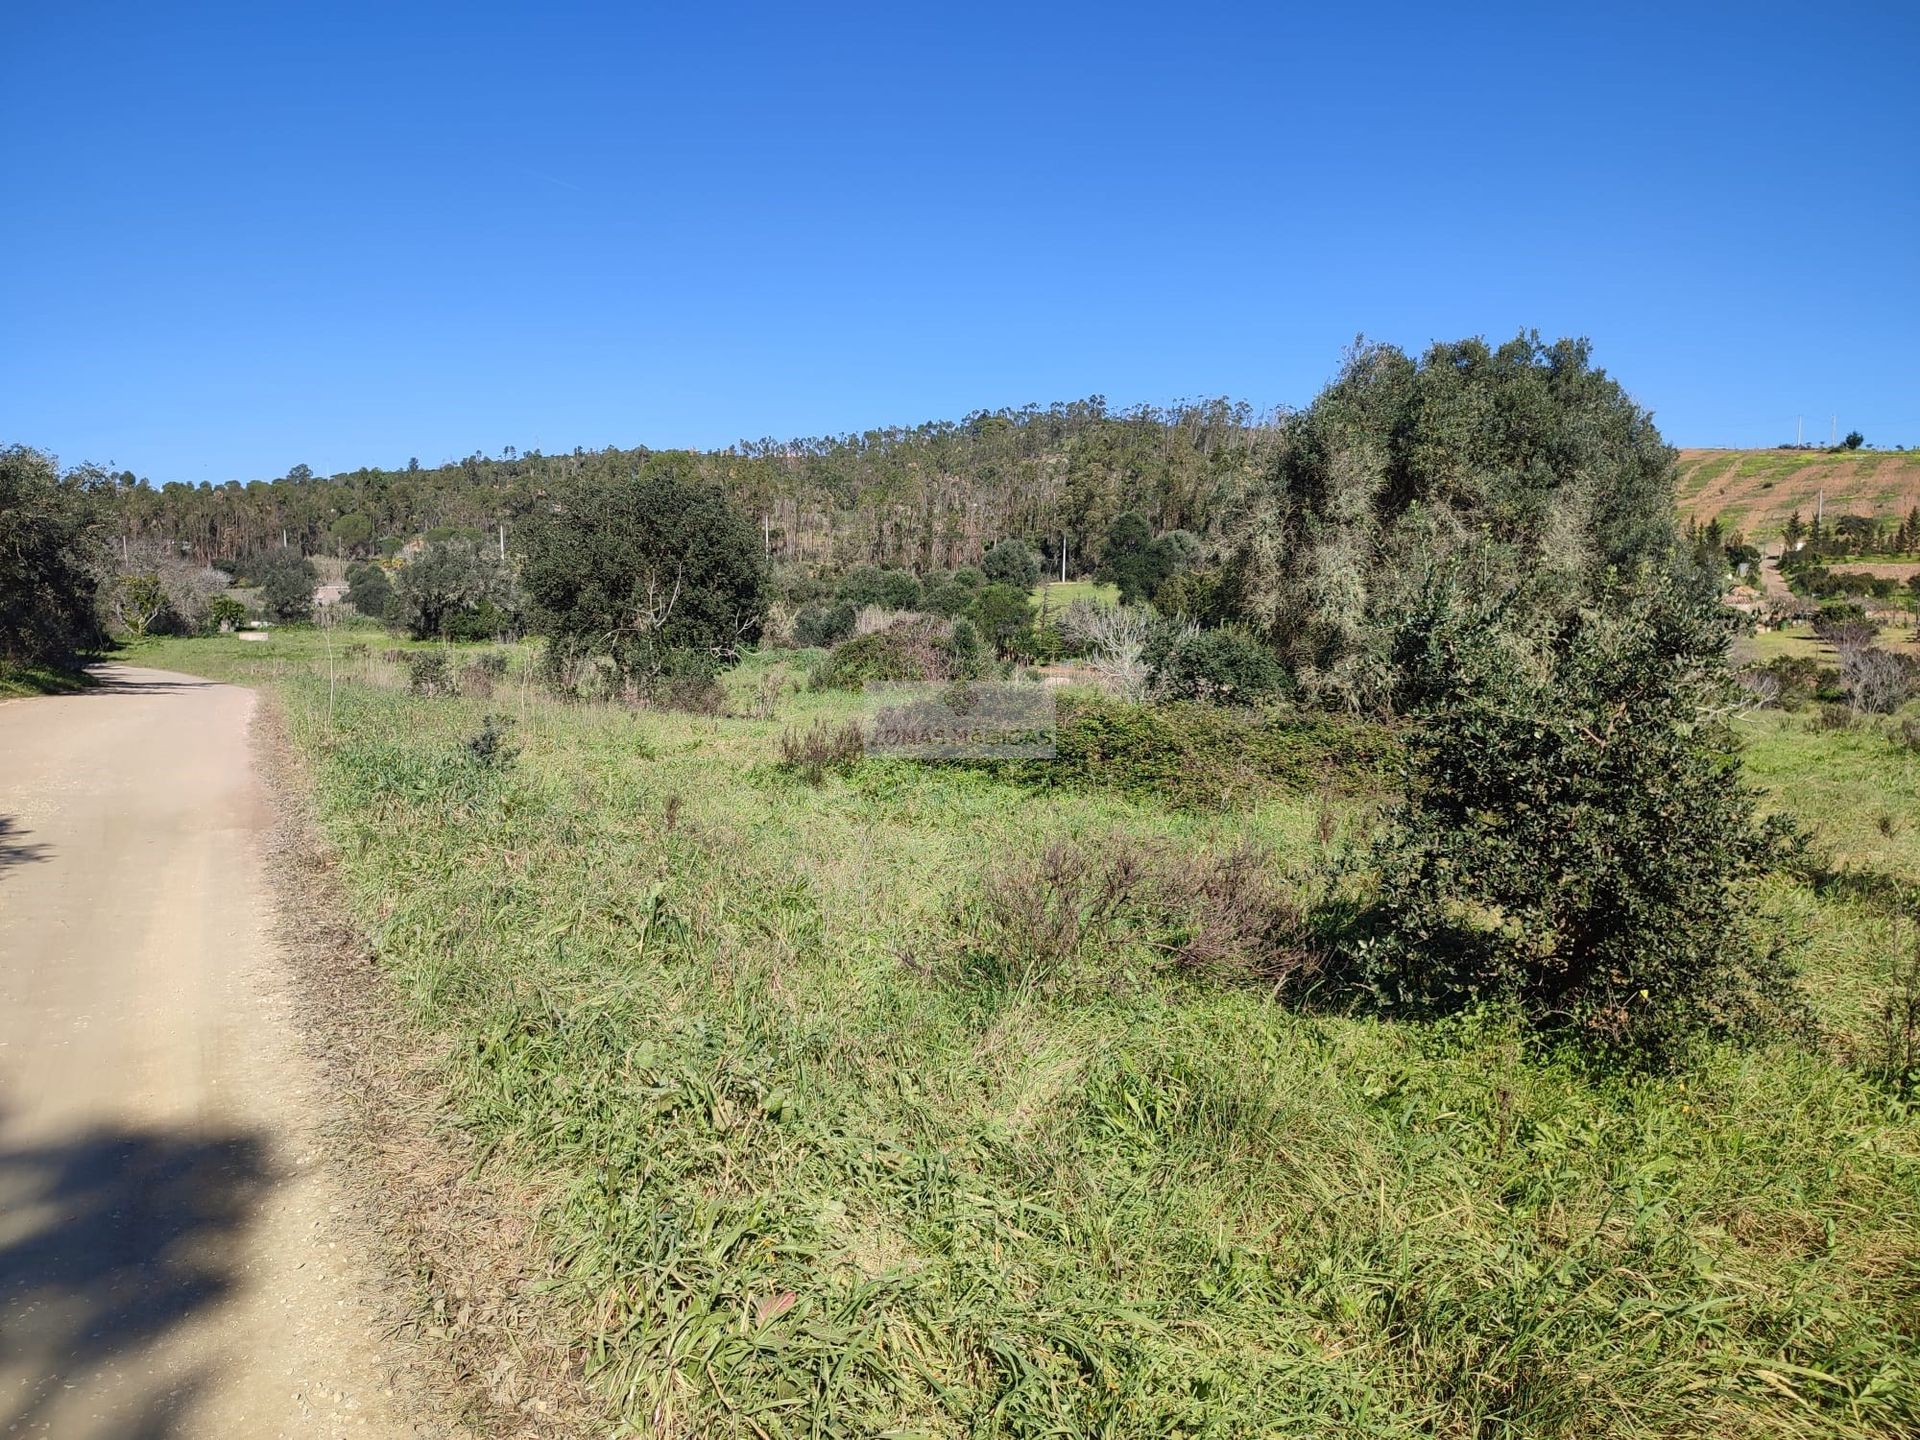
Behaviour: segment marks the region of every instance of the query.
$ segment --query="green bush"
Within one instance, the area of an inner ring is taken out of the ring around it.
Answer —
[[[950,634],[944,626],[923,619],[903,621],[886,629],[855,637],[836,647],[814,674],[811,682],[816,689],[858,690],[868,683],[901,682],[947,678],[949,672],[947,656]]]
[[[1057,755],[1053,760],[993,762],[995,773],[1044,787],[1111,791],[1142,802],[1192,810],[1217,810],[1249,805],[1270,794],[1321,790],[1362,791],[1379,784],[1392,770],[1399,752],[1392,733],[1376,725],[1323,714],[1264,712],[1192,702],[1134,705],[1083,692],[1061,696],[1057,714]]]
[[[1664,1059],[1697,1033],[1753,1036],[1796,1011],[1790,968],[1755,940],[1751,882],[1794,853],[1795,837],[1787,821],[1756,819],[1756,795],[1741,780],[1736,741],[1721,719],[1732,690],[1725,663],[1729,621],[1715,601],[1668,585],[1653,586],[1562,622],[1537,651],[1500,634],[1488,615],[1447,603],[1430,616],[1428,632],[1438,689],[1408,744],[1406,797],[1374,850],[1379,889],[1370,932],[1353,950],[1360,977],[1385,1009],[1447,1010],[1490,1000],[1514,1005],[1531,1022],[1636,1058]]]
[[[0,447],[0,662],[20,667],[65,664],[104,641],[96,607],[103,550],[100,532],[102,507],[96,500],[92,477],[83,471],[60,475],[50,457],[21,446]]]
[[[989,581],[1012,586],[1024,590],[1032,588],[1039,576],[1040,564],[1039,558],[1025,542],[1015,537],[1000,541],[986,552],[981,568]]]
[[[793,630],[794,643],[803,648],[824,648],[838,643],[852,633],[856,619],[855,607],[845,601],[831,604],[811,603],[804,606],[795,614]]]
[[[1172,699],[1198,700],[1218,704],[1246,705],[1281,696],[1291,689],[1291,679],[1272,650],[1251,633],[1236,626],[1176,635],[1158,656],[1148,653],[1156,692]]]

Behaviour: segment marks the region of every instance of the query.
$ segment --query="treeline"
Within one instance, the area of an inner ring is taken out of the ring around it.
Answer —
[[[1216,534],[1236,497],[1267,462],[1282,420],[1228,400],[1114,411],[1096,397],[1070,403],[976,412],[965,419],[807,439],[746,441],[723,451],[678,453],[698,478],[716,484],[761,532],[762,547],[775,561],[836,569],[864,564],[924,571],[978,564],[996,539],[1027,536],[1053,568],[1065,546],[1070,572],[1087,573],[1099,563],[1109,526],[1122,512],[1140,511],[1156,529]],[[434,467],[367,468],[323,478],[298,465],[280,479],[216,485],[145,484],[129,471],[109,478],[120,536],[176,543],[198,564],[216,564],[277,546],[356,559],[392,552],[410,536],[511,529],[573,484],[633,479],[657,451],[613,448],[550,455],[507,448],[498,458],[477,454]]]

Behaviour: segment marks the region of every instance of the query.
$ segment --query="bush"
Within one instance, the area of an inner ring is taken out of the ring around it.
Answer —
[[[453,687],[452,669],[446,652],[437,650],[399,652],[408,672],[409,688],[414,695],[429,698],[452,693]]]
[[[1371,935],[1356,951],[1361,976],[1383,1008],[1452,1009],[1487,1000],[1514,1004],[1528,1020],[1637,1058],[1662,1059],[1697,1032],[1753,1035],[1797,1010],[1789,970],[1776,952],[1761,952],[1752,934],[1750,882],[1792,854],[1797,840],[1785,819],[1756,821],[1756,794],[1742,783],[1734,739],[1714,710],[1728,699],[1727,621],[1711,600],[1663,584],[1563,622],[1534,656],[1501,639],[1485,615],[1447,606],[1431,633],[1444,683],[1409,742],[1406,798],[1373,852],[1380,882]]]
[[[261,552],[241,562],[238,568],[243,576],[261,589],[263,608],[273,619],[288,623],[310,620],[317,575],[312,562],[296,550],[281,548]]]
[[[393,589],[385,570],[378,565],[363,563],[349,566],[345,573],[348,588],[347,599],[360,614],[376,620],[386,616],[393,594]]]
[[[1884,715],[1898,710],[1920,687],[1920,667],[1911,658],[1879,649],[1870,643],[1841,647],[1841,682],[1849,704],[1856,713]]]
[[[518,604],[509,570],[492,546],[461,536],[431,542],[426,549],[398,571],[392,583],[391,599],[387,615],[416,639],[493,639],[517,629],[515,614]]]
[[[1760,666],[1750,666],[1739,673],[1742,683],[1764,703],[1788,710],[1796,710],[1822,696],[1838,698],[1840,678],[1838,670],[1811,657],[1799,656],[1779,656]]]
[[[220,595],[213,598],[208,607],[208,625],[212,631],[237,630],[246,622],[248,612],[240,601],[229,595]]]
[[[696,479],[685,456],[654,455],[636,479],[590,477],[576,480],[521,525],[522,583],[531,604],[532,629],[548,637],[558,662],[603,655],[624,680],[648,688],[657,680],[713,675],[738,661],[742,648],[757,639],[767,606],[765,563],[760,533],[732,506],[720,488]]]
[[[500,770],[510,768],[519,755],[519,747],[508,742],[513,722],[510,717],[490,714],[484,718],[481,729],[466,740],[465,748],[470,758],[484,769]]]
[[[830,647],[852,634],[857,616],[856,607],[843,601],[830,604],[809,604],[801,608],[794,618],[793,637],[796,645],[805,648],[819,648]]]
[[[1014,538],[1000,540],[986,554],[980,567],[989,581],[1029,591],[1037,581],[1040,570],[1040,559],[1024,541]]]
[[[97,613],[100,562],[103,557],[92,477],[87,471],[60,475],[50,458],[23,446],[0,447],[0,663],[17,666],[65,665],[105,641]]]
[[[1145,706],[1082,693],[1068,693],[1058,701],[1056,751],[1054,760],[988,762],[995,773],[1038,786],[1113,792],[1147,804],[1199,811],[1238,808],[1275,793],[1358,792],[1374,788],[1390,773],[1399,756],[1393,736],[1378,725],[1322,714],[1280,714],[1186,702]]]
[[[1160,696],[1219,704],[1252,704],[1282,695],[1291,688],[1290,679],[1272,650],[1251,633],[1237,627],[1181,633],[1155,657],[1150,648],[1151,688]]]
[[[966,614],[982,637],[997,654],[1010,654],[1012,639],[1031,623],[1033,612],[1029,591],[1006,583],[988,583],[977,593]]]
[[[911,610],[919,607],[922,596],[921,582],[910,571],[863,566],[848,572],[836,587],[835,598],[857,610],[869,606],[893,610]]]
[[[952,626],[930,617],[918,617],[844,642],[834,650],[812,678],[813,688],[857,690],[869,683],[919,681],[951,678],[952,672]]]

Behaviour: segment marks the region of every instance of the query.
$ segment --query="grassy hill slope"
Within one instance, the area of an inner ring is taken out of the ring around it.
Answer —
[[[1750,539],[1762,541],[1778,537],[1794,509],[1810,520],[1823,489],[1828,514],[1892,515],[1920,504],[1920,452],[1866,451],[1835,453],[1783,450],[1682,449],[1680,453],[1677,496],[1683,517],[1705,521],[1719,515],[1729,527],[1745,531]]]

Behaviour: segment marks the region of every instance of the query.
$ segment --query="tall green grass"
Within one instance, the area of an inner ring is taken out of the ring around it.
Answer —
[[[492,1158],[544,1183],[543,1238],[559,1259],[586,1366],[638,1434],[983,1436],[1912,1435],[1920,1425],[1920,1155],[1915,1116],[1851,1064],[1912,924],[1846,885],[1772,882],[1773,910],[1805,943],[1809,985],[1831,1034],[1822,1044],[1705,1052],[1684,1074],[1619,1078],[1546,1053],[1496,1014],[1422,1025],[1295,1013],[1260,990],[1130,971],[1069,996],[951,984],[941,963],[980,878],[1060,837],[1124,836],[1198,855],[1252,842],[1300,864],[1322,858],[1327,796],[1277,794],[1226,815],[1172,810],[1105,791],[1039,791],[982,773],[872,761],[811,787],[773,763],[781,730],[853,712],[848,697],[789,694],[771,719],[702,718],[550,704],[510,680],[490,701],[411,699],[369,660],[330,693],[304,637],[269,660],[225,641],[151,643],[143,659],[245,679],[269,665],[361,924],[420,1025],[446,1040],[445,1078],[460,1117]],[[1754,774],[1823,833],[1830,869],[1920,880],[1920,780],[1913,760],[1872,734],[1818,735],[1792,716],[1749,721]],[[511,714],[518,758],[488,764],[466,744],[489,712]],[[745,705],[768,659],[732,679]]]

